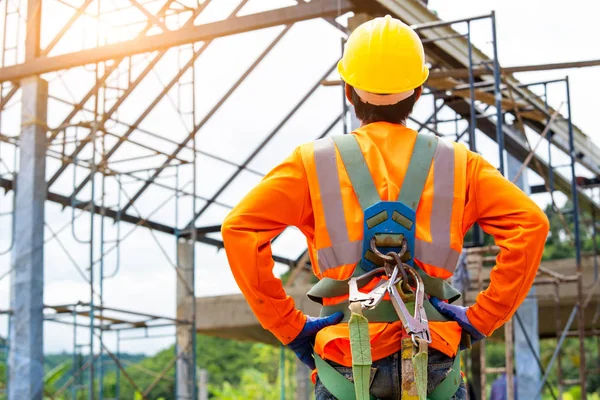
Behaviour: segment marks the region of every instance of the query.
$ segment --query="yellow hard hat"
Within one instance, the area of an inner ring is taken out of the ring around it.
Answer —
[[[363,101],[379,105],[394,104],[412,95],[415,89],[424,83],[428,79],[429,71],[425,64],[425,58],[423,46],[417,34],[407,25],[401,21],[387,15],[362,24],[354,30],[348,38],[343,56],[338,65],[338,71],[343,81],[354,87]],[[394,94],[397,96],[376,96],[376,94]]]

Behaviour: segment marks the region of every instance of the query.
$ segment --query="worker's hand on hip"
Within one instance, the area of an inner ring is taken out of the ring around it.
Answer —
[[[430,297],[430,301],[436,310],[445,316],[457,322],[462,329],[468,333],[472,338],[471,342],[473,343],[483,339],[485,335],[478,331],[471,323],[466,315],[467,307],[449,304],[449,303],[441,301],[434,297]]]
[[[313,348],[316,334],[325,327],[337,324],[343,319],[343,312],[336,312],[329,316],[323,318],[307,316],[305,324],[302,330],[295,339],[290,342],[287,346],[294,351],[299,360],[308,366],[311,370],[316,368],[313,356]]]

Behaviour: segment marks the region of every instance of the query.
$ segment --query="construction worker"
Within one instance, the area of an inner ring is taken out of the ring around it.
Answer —
[[[428,77],[422,43],[414,31],[399,20],[386,16],[362,24],[350,35],[338,71],[345,84],[346,95],[362,125],[350,135],[329,137],[299,146],[285,161],[273,169],[229,214],[221,228],[228,259],[236,281],[262,326],[295,352],[300,360],[316,372],[316,399],[466,399],[457,354],[460,347],[486,337],[509,320],[528,293],[537,272],[548,230],[548,220],[538,206],[483,158],[462,145],[415,132],[404,125]],[[280,280],[274,276],[270,242],[288,226],[296,226],[306,237],[313,271],[320,281],[309,293],[309,297],[323,305],[320,317],[304,315],[285,292]],[[462,250],[464,234],[476,223],[493,238],[501,250],[491,274],[489,287],[478,295],[475,304],[467,308],[451,304],[460,295],[448,284]]]

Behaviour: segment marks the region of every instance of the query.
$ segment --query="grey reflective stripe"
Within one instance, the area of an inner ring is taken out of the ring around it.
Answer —
[[[410,160],[404,178],[397,201],[401,202],[409,207],[416,212],[431,166],[433,157],[434,158],[438,140],[437,137],[418,134],[416,138]]]
[[[344,265],[354,264],[360,261],[362,254],[362,240],[358,240],[360,241],[348,242],[317,250],[317,254],[320,272],[324,272],[329,269]]]
[[[333,140],[329,137],[314,142],[314,153],[316,169],[319,185],[326,226],[332,246],[349,242],[349,237],[344,214],[343,203],[336,159],[336,152]]]
[[[434,243],[441,248],[450,248],[451,223],[454,194],[454,148],[452,144],[440,139],[434,157],[434,194],[430,222],[430,230],[433,244]]]
[[[378,192],[357,139],[355,135],[333,136],[333,140],[337,147],[350,180],[354,191],[358,199],[363,211],[382,200]]]
[[[359,262],[362,256],[362,240],[350,242],[343,210],[343,202],[336,160],[336,154],[334,142],[330,137],[314,142],[314,149],[316,168],[327,230],[332,244],[331,247],[318,249],[317,254],[319,266],[321,272],[344,265],[353,264]],[[450,248],[451,234],[452,210],[454,195],[454,146],[450,143],[443,140],[439,140],[434,156],[434,192],[430,225],[432,243],[416,238],[414,258],[424,263],[445,269],[450,272],[454,271],[460,253]]]
[[[460,253],[451,248],[446,245],[439,245],[435,243],[431,243],[417,238],[415,242],[415,258],[423,263],[446,269],[450,272],[454,271],[456,267]],[[319,265],[321,272],[343,265],[347,265],[357,263],[361,260],[362,244],[362,240],[344,243],[335,246],[319,249],[317,253]]]
[[[431,243],[420,239],[416,239],[415,244],[415,258],[423,263],[442,268],[450,272],[454,271],[456,267],[460,253],[451,248],[447,245],[440,245],[436,243]]]

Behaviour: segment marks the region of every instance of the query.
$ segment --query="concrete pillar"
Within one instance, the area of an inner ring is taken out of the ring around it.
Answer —
[[[9,359],[8,398],[12,400],[24,399],[33,400],[41,400],[43,393],[43,290],[44,203],[46,196],[45,168],[46,142],[46,122],[48,87],[47,82],[37,77],[32,77],[21,80],[22,100],[20,147],[20,164],[15,187],[16,205],[14,218],[16,227],[12,255],[11,293],[11,308],[13,313],[11,318]],[[29,0],[27,6],[27,30],[25,46],[25,61],[34,61],[40,54],[41,8],[41,0]]]
[[[44,204],[46,196],[45,167],[46,141],[46,132],[47,82],[36,77],[21,80],[22,100],[22,128],[20,138],[20,166],[16,181],[15,236],[12,254],[11,297],[11,308],[13,312],[11,319],[9,361],[9,399],[42,399],[43,389],[43,322]]]
[[[208,400],[208,385],[209,375],[207,370],[205,369],[201,369],[199,370],[198,379],[198,387],[199,391],[198,400]]]
[[[535,297],[536,288],[532,287],[526,299],[517,311],[519,317],[523,323],[524,331],[516,320],[514,324],[514,348],[516,372],[517,399],[527,399],[538,400],[541,398],[536,393],[541,381],[541,377],[539,367],[536,358],[540,358],[540,353],[538,323],[538,303]],[[509,154],[507,156],[507,168],[509,180],[513,180],[520,168],[522,164]],[[530,189],[525,170],[515,184],[519,186],[526,194],[530,195]],[[530,348],[527,338],[533,344],[534,351]]]
[[[177,325],[176,347],[179,358],[176,365],[176,400],[195,400],[195,364],[194,343],[195,327],[194,304],[195,300],[194,295],[194,242],[190,240],[181,238],[177,244],[177,280],[176,289],[177,319],[191,322],[191,324],[181,324]]]

